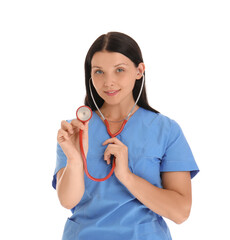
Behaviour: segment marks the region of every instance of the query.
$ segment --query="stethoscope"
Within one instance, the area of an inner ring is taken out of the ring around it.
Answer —
[[[108,134],[113,138],[114,137],[121,133],[124,127],[128,120],[128,119],[136,105],[140,97],[143,87],[145,79],[144,73],[141,87],[139,94],[135,103],[133,107],[128,115],[124,120],[122,125],[119,131],[114,134],[113,134],[110,132],[108,120],[106,119],[105,118],[99,109],[95,101],[93,96],[92,91],[90,84],[89,84],[90,89],[90,93],[94,103],[98,111],[102,117],[107,129]],[[100,182],[103,181],[107,180],[113,173],[115,168],[115,157],[114,155],[112,167],[110,172],[106,177],[102,178],[95,178],[90,175],[87,168],[87,163],[83,147],[82,138],[82,136],[83,130],[80,129],[79,135],[80,139],[79,140],[81,153],[83,160],[84,170],[88,178],[94,181]],[[76,114],[77,119],[81,121],[84,124],[89,121],[92,117],[93,113],[91,109],[87,106],[82,106],[77,109]],[[90,80],[93,80],[90,77],[89,82],[90,83]]]

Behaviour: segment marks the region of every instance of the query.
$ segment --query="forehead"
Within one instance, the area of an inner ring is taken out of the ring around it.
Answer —
[[[117,52],[112,52],[102,51],[100,52],[96,52],[93,56],[91,62],[91,66],[110,67],[114,66],[118,64],[123,63],[127,64],[129,66],[134,66],[134,64],[129,58],[122,54]]]

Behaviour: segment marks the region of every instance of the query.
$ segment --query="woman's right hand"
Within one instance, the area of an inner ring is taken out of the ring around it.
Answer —
[[[63,151],[68,159],[74,159],[79,156],[78,154],[82,155],[81,154],[80,147],[80,142],[79,144],[80,138],[80,130],[83,130],[82,137],[84,153],[85,153],[85,157],[87,157],[88,149],[88,125],[89,121],[83,124],[82,122],[77,119],[73,119],[70,123],[64,120],[61,123],[61,129],[58,130],[57,140]]]

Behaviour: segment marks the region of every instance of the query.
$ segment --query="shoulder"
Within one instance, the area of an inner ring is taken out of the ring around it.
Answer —
[[[180,127],[177,121],[170,117],[161,113],[156,113],[146,109],[142,108],[142,110],[140,116],[143,123],[147,125],[151,126],[151,125],[155,127],[157,126],[161,128],[161,130],[169,130],[172,128],[180,128]]]
[[[141,127],[141,130],[151,138],[155,135],[154,139],[157,139],[157,141],[163,141],[166,146],[172,140],[177,138],[183,134],[182,130],[180,126],[177,121],[170,117],[161,113],[156,113],[149,110],[143,109],[142,108],[141,117],[141,122],[139,126]]]

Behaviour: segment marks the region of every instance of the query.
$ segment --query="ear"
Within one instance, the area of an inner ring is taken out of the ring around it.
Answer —
[[[137,68],[137,73],[136,78],[137,80],[141,79],[143,74],[145,70],[145,64],[142,62],[141,64],[140,62]]]

